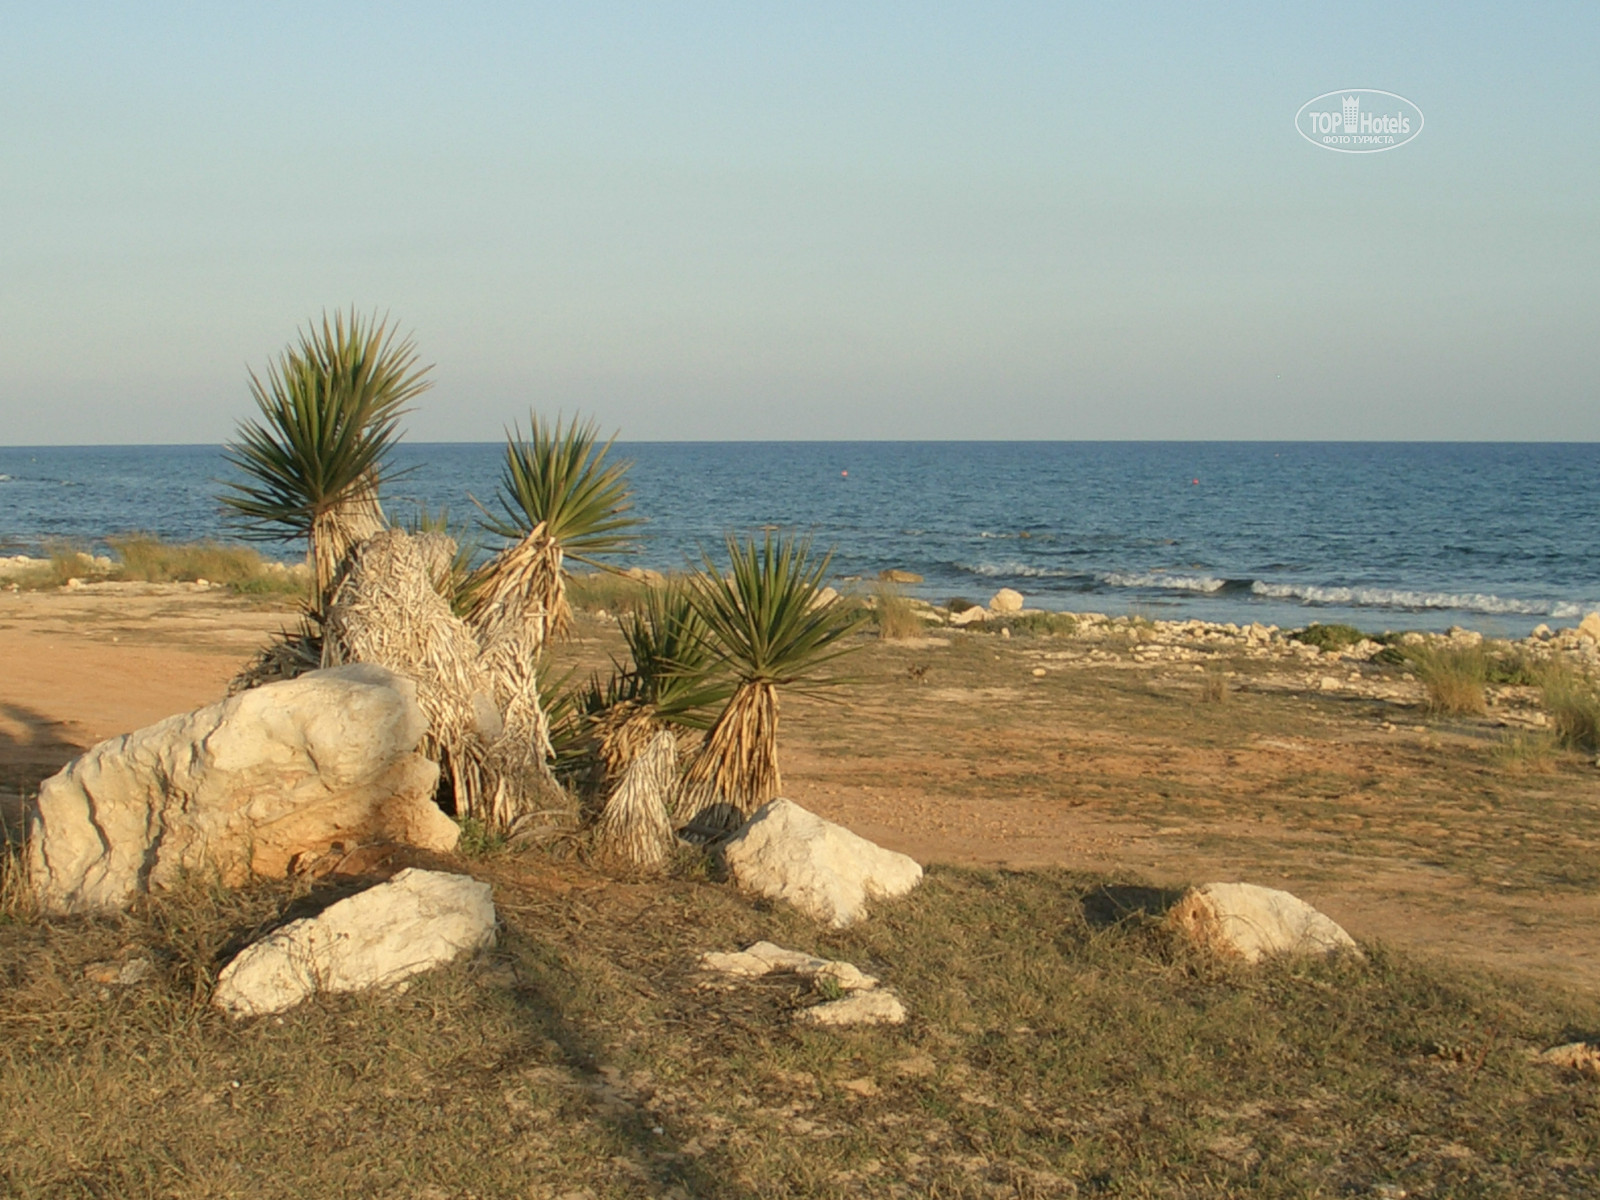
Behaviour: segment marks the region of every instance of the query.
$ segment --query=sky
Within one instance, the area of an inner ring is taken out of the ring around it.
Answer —
[[[1600,6],[1593,4],[610,4],[32,4],[0,0],[0,444],[220,443],[253,411],[246,382],[325,310],[383,312],[414,337],[435,383],[406,422],[412,441],[492,441],[530,411],[589,415],[627,440],[926,439],[1600,440],[1600,68]],[[1295,114],[1313,96],[1344,88],[1376,88],[1408,98],[1426,117],[1418,138],[1381,154],[1330,154],[1296,135]]]

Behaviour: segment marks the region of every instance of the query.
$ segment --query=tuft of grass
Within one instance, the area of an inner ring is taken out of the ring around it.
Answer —
[[[1327,624],[1313,622],[1304,628],[1289,633],[1287,637],[1305,644],[1315,646],[1324,652],[1344,650],[1364,640],[1376,640],[1353,626],[1339,623]]]
[[[605,611],[614,614],[642,611],[646,604],[648,595],[653,585],[649,582],[608,571],[595,571],[571,576],[567,581],[566,590],[568,601],[574,609],[589,612]]]
[[[1554,770],[1558,745],[1557,734],[1541,730],[1527,731],[1515,730],[1505,733],[1491,749],[1491,758],[1500,768],[1513,773],[1531,773],[1546,774]]]
[[[1222,704],[1228,702],[1231,692],[1225,669],[1221,663],[1207,664],[1201,680],[1200,696],[1203,702],[1211,704]]]
[[[1600,695],[1593,680],[1564,664],[1553,662],[1545,665],[1540,681],[1544,706],[1560,743],[1570,748],[1590,752],[1600,750]]]
[[[1413,648],[1410,657],[1418,678],[1425,688],[1427,711],[1444,715],[1482,715],[1487,709],[1485,690],[1488,674],[1488,655],[1482,646],[1436,643]]]
[[[278,564],[271,564],[251,547],[208,540],[191,543],[169,543],[148,534],[130,534],[106,539],[120,561],[115,573],[121,580],[160,583],[205,580],[255,594],[275,592],[291,593],[304,590],[304,582],[297,573]]]
[[[509,842],[504,833],[491,827],[479,818],[467,817],[457,819],[461,832],[456,852],[467,859],[482,859],[505,851]]]
[[[873,619],[883,640],[903,640],[920,635],[923,631],[924,623],[909,598],[905,596],[893,582],[881,580],[873,584],[872,595],[874,603],[872,607]]]
[[[1523,646],[1500,642],[1491,645],[1487,653],[1487,681],[1492,684],[1507,686],[1541,686],[1549,667],[1548,663]]]

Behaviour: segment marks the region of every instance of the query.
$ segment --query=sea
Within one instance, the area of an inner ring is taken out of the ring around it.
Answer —
[[[720,553],[725,534],[777,530],[810,536],[841,587],[867,587],[880,571],[895,568],[924,577],[904,590],[931,601],[986,601],[1001,586],[1020,591],[1030,607],[1297,627],[1313,621],[1349,623],[1370,631],[1467,627],[1502,636],[1521,636],[1538,623],[1571,624],[1600,605],[1600,444],[1155,442],[864,442],[618,443],[611,456],[629,461],[640,548],[622,563],[671,571]],[[238,538],[217,498],[231,472],[218,446],[0,447],[0,554],[35,554],[64,543],[104,552],[107,535],[142,531],[173,540]],[[483,539],[477,505],[495,506],[504,445],[402,443],[383,502],[393,520],[444,510],[467,538]],[[292,560],[299,546],[264,545],[266,553]]]

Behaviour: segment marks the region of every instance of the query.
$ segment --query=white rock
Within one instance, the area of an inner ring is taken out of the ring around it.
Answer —
[[[1577,628],[1578,635],[1594,641],[1600,642],[1600,612],[1591,612],[1582,619]]]
[[[798,1023],[827,1027],[836,1027],[860,1025],[897,1025],[905,1022],[907,1015],[904,1005],[894,993],[886,989],[856,991],[840,999],[801,1009],[796,1012],[794,1018]]]
[[[762,940],[742,951],[730,953],[708,952],[700,956],[700,968],[743,978],[753,978],[776,972],[791,972],[805,978],[832,978],[843,991],[868,990],[877,986],[877,978],[864,973],[851,963],[839,960],[829,960],[783,948]]]
[[[988,611],[982,607],[974,606],[957,613],[952,613],[949,618],[949,624],[956,627],[963,627],[978,622],[987,620],[989,616]]]
[[[1024,598],[1021,593],[1009,588],[1001,588],[990,600],[989,607],[992,612],[1003,614],[1020,612],[1024,604]]]
[[[490,884],[462,875],[408,868],[384,883],[331,905],[316,917],[293,921],[243,950],[220,971],[212,1003],[236,1018],[284,1011],[320,992],[335,993],[394,986],[418,974],[485,947],[493,942],[495,917]]]
[[[271,684],[97,745],[42,784],[30,838],[30,881],[40,903],[51,912],[111,908],[126,904],[135,893],[170,884],[185,874],[216,871],[225,884],[236,885],[251,875],[283,876],[299,858],[373,842],[400,842],[440,852],[454,849],[460,830],[433,802],[439,769],[415,750],[426,727],[411,681],[375,666],[357,665],[309,673],[293,680]]]
[[[731,875],[741,887],[789,903],[811,917],[839,929],[865,917],[867,899],[893,898],[911,891],[921,880],[923,868],[908,856],[881,847],[780,797],[761,808],[724,846],[723,855]]]
[[[1558,1066],[1600,1074],[1600,1047],[1588,1042],[1573,1042],[1536,1053],[1533,1057],[1538,1061]]]
[[[1169,920],[1200,946],[1256,963],[1268,954],[1308,955],[1350,953],[1361,956],[1352,938],[1335,922],[1288,892],[1241,883],[1210,883],[1189,890],[1169,914]]]

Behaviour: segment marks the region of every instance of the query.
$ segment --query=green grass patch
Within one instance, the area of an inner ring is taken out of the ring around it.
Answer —
[[[1313,622],[1302,629],[1292,631],[1287,635],[1290,639],[1314,646],[1323,651],[1342,651],[1364,640],[1382,640],[1371,636],[1350,625],[1337,623],[1327,624]]]
[[[994,627],[1012,629],[1013,635],[1020,634],[1039,636],[1072,636],[1077,632],[1078,620],[1071,614],[1040,611],[1010,616],[1000,621],[988,622]]]
[[[1485,686],[1488,678],[1488,654],[1482,646],[1450,643],[1432,643],[1410,648],[1408,656],[1425,691],[1425,703],[1428,711],[1443,715],[1482,715],[1486,710]]]
[[[233,1023],[207,1005],[218,964],[242,936],[293,910],[297,892],[271,888],[166,896],[125,917],[0,923],[0,1106],[0,1190],[13,1197],[560,1197],[1078,1196],[1324,1196],[1390,1194],[1453,1196],[1592,1195],[1600,1183],[1600,1097],[1591,1078],[1529,1062],[1528,1053],[1600,1028],[1595,1001],[1477,971],[1459,972],[1369,946],[1368,962],[1272,962],[1256,970],[1195,955],[1159,919],[1170,894],[1062,872],[931,871],[920,890],[837,933],[702,878],[619,885],[512,853],[472,868],[493,881],[505,928],[493,953],[419,979],[406,991],[316,1001],[278,1017]],[[826,998],[793,977],[706,989],[693,963],[701,950],[737,948],[759,938],[857,963],[898,991],[913,1014],[908,1026],[832,1033],[795,1026],[792,1011]],[[128,988],[99,984],[91,964],[150,958],[154,977]]]
[[[1593,680],[1566,665],[1552,662],[1546,665],[1541,677],[1543,704],[1558,738],[1567,747],[1588,752],[1600,750],[1600,694]]]

